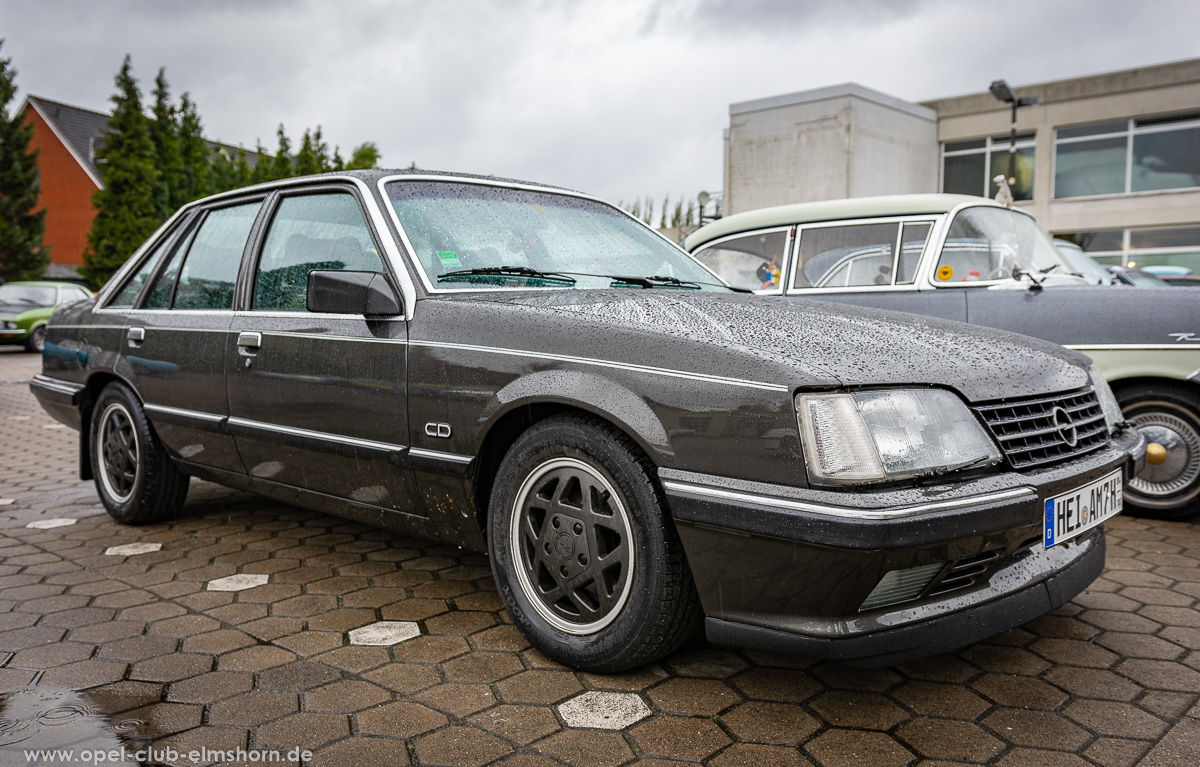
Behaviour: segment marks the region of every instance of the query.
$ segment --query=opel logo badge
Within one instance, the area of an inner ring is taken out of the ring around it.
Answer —
[[[1072,448],[1076,446],[1078,442],[1078,438],[1077,429],[1069,413],[1063,407],[1055,407],[1052,413],[1052,419],[1059,435],[1067,446]]]
[[[570,560],[574,551],[574,544],[570,537],[565,533],[560,533],[556,538],[554,542],[555,551],[561,560]]]

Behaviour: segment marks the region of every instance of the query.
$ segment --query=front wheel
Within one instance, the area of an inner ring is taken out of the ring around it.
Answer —
[[[1118,391],[1117,396],[1124,416],[1140,430],[1149,444],[1146,468],[1130,481],[1125,493],[1126,509],[1133,516],[1172,520],[1183,520],[1200,513],[1200,397],[1193,391],[1181,387],[1166,385],[1147,385]]]
[[[46,334],[46,327],[42,325],[33,329],[30,333],[25,342],[25,347],[27,351],[40,354],[44,349]]]
[[[119,383],[111,383],[102,391],[92,411],[90,460],[94,479],[101,501],[110,515],[118,522],[135,525],[156,523],[174,515],[182,505],[186,496],[189,478],[174,465],[159,441],[138,400],[129,388]]]
[[[505,456],[496,478],[489,506],[488,538],[491,564],[499,592],[512,618],[532,644],[549,657],[574,667],[599,672],[616,672],[642,665],[677,648],[695,628],[700,616],[698,599],[681,547],[652,474],[652,467],[629,437],[605,423],[585,417],[565,416],[541,421],[520,437]]]

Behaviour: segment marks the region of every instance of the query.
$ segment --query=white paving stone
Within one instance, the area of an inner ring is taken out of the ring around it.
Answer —
[[[155,552],[161,550],[163,545],[162,543],[134,543],[110,547],[104,551],[104,555],[121,556],[127,556]]]
[[[14,499],[0,499],[0,506],[10,505],[14,503]]]
[[[560,715],[567,725],[574,728],[621,730],[651,715],[651,710],[637,694],[625,693],[590,691],[577,696],[557,706]]]
[[[51,529],[76,524],[77,520],[73,518],[50,518],[52,519],[37,520],[26,525],[27,528],[38,529]]]
[[[381,621],[349,631],[349,637],[351,645],[382,646],[390,646],[419,636],[421,632],[417,623],[408,621]]]
[[[267,584],[269,580],[268,574],[237,574],[212,580],[207,583],[207,590],[214,591],[225,591],[229,592],[245,590]]]

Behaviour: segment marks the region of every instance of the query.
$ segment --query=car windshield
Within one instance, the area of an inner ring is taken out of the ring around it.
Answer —
[[[934,275],[934,280],[939,283],[950,283],[1012,279],[1014,269],[1047,273],[1069,273],[1074,271],[1063,259],[1048,237],[1031,217],[1015,211],[993,207],[970,207],[959,212],[952,223]]]
[[[720,279],[671,244],[617,209],[593,200],[567,195],[479,184],[430,181],[400,181],[387,184],[386,192],[429,286],[439,290],[472,290],[506,288],[680,288],[729,290]]]
[[[46,307],[55,305],[56,292],[54,287],[47,286],[7,284],[0,287],[0,304],[35,307]]]
[[[1113,281],[1113,275],[1077,245],[1073,243],[1054,241],[1059,253],[1070,265],[1072,270],[1079,274],[1092,283],[1106,285],[1111,285]]]

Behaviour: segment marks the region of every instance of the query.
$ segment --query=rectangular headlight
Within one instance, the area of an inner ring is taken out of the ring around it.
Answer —
[[[960,469],[994,465],[1002,460],[999,449],[964,402],[952,392],[936,389],[893,389],[834,394],[803,394],[797,397],[796,403],[803,448],[811,479],[817,482],[844,484],[889,481],[940,474]]]

